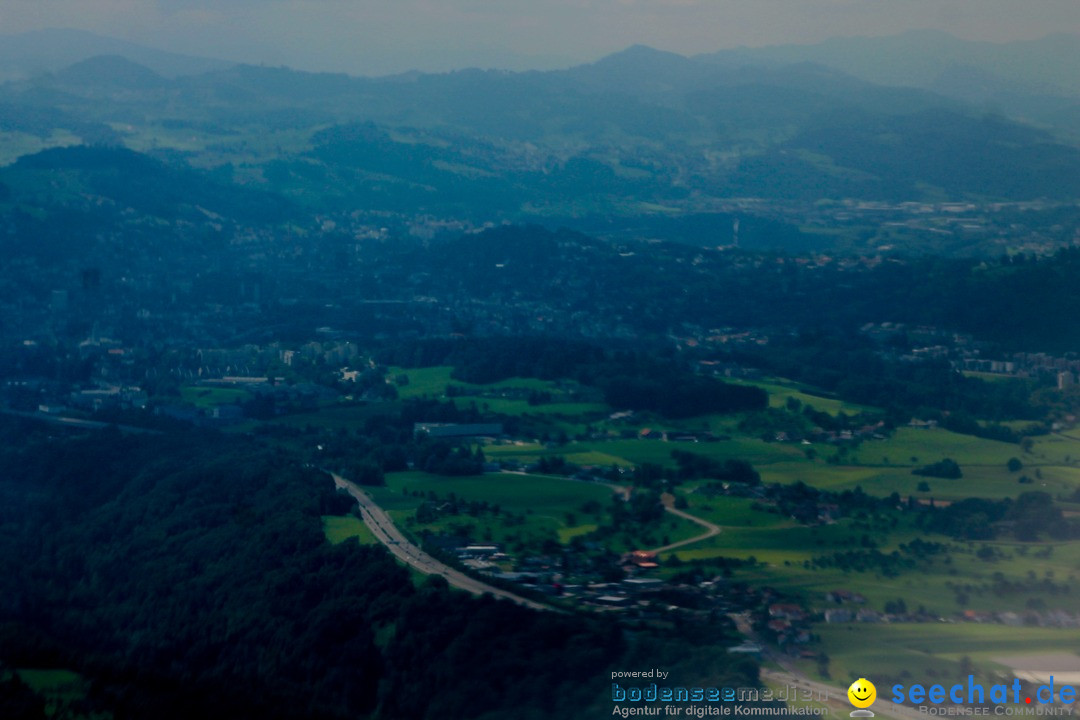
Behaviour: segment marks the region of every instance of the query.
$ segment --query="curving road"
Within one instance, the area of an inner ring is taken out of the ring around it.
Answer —
[[[654,549],[650,552],[658,553],[667,551],[702,541],[722,533],[722,528],[719,526],[685,512],[674,507],[674,496],[667,492],[662,497],[662,502],[667,512],[706,528],[707,532],[701,535]]]
[[[409,541],[395,525],[386,512],[376,504],[359,486],[335,473],[329,473],[337,487],[344,489],[357,500],[362,519],[378,540],[387,547],[396,558],[424,574],[437,574],[443,576],[450,585],[478,595],[489,593],[496,597],[504,598],[528,608],[546,611],[559,611],[552,607],[523,597],[473,578],[439,561]]]

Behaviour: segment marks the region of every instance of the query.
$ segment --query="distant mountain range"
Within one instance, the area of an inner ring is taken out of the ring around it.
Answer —
[[[923,88],[1019,118],[1052,126],[1070,133],[1080,125],[1080,36],[1059,34],[1036,40],[1005,43],[978,42],[959,39],[946,33],[924,30],[887,37],[834,38],[818,44],[731,49],[697,56],[697,60],[728,67],[751,65],[781,66],[804,61],[819,64],[877,84]]]
[[[169,77],[198,74],[226,68],[234,64],[229,62],[162,51],[131,42],[74,29],[46,29],[11,35],[0,35],[0,80],[25,79],[53,72],[96,56],[119,56],[152,69],[156,73]]]
[[[724,65],[818,63],[879,84],[939,88],[944,78],[961,68],[973,72],[1005,89],[1051,94],[1064,94],[1080,97],[1080,36],[1063,34],[1048,36],[1038,40],[1003,43],[967,41],[939,31],[922,30],[906,32],[897,36],[836,38],[812,45],[792,45],[733,49],[697,56],[697,60]]]
[[[1080,69],[1080,39],[1061,37],[999,46],[961,41],[936,33],[911,33],[893,38],[836,40],[813,46],[737,50],[690,58],[640,46],[568,70],[519,73],[477,70],[371,78],[242,65],[171,55],[112,41],[107,50],[56,68],[59,39],[71,38],[64,50],[68,58],[100,47],[99,37],[38,34],[41,75],[4,84],[0,102],[0,132],[16,133],[27,153],[66,142],[119,144],[163,159],[219,169],[219,180],[234,174],[245,182],[310,203],[436,211],[479,218],[554,217],[714,210],[718,199],[753,198],[804,203],[847,198],[886,200],[1074,200],[1080,197],[1080,122],[1080,84],[1068,85],[1069,73],[1042,65],[1050,56]],[[0,65],[32,41],[26,35],[0,38]]]

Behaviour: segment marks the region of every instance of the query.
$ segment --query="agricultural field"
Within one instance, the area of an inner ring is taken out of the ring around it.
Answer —
[[[1065,651],[1073,654],[1080,645],[1080,629],[1058,629],[1004,626],[988,624],[912,624],[871,626],[847,624],[820,627],[818,631],[831,657],[830,674],[834,680],[844,684],[859,677],[874,677],[868,673],[871,668],[880,676],[900,678],[957,678],[972,672],[984,676],[991,675],[1006,676],[1008,669],[998,661],[1002,658]],[[806,663],[803,668],[810,676],[818,675],[813,663]]]
[[[585,431],[590,424],[600,425],[612,411],[601,401],[598,392],[573,382],[544,381],[532,378],[514,378],[483,385],[464,382],[451,378],[453,368],[446,366],[413,369],[389,368],[389,378],[397,384],[398,395],[400,399],[421,398],[449,400],[462,409],[474,406],[482,412],[533,421],[537,428],[548,432],[574,435]],[[542,394],[550,399],[543,402],[530,403],[529,396],[535,393]],[[398,382],[404,377],[408,378],[406,385]]]
[[[389,473],[385,487],[365,488],[404,531],[416,537],[425,532],[463,532],[478,540],[501,543],[518,552],[526,548],[537,550],[546,542],[568,543],[574,538],[593,532],[606,522],[606,506],[612,502],[613,488],[606,485],[554,477],[508,473],[497,473],[464,477],[443,477],[420,472]],[[632,536],[621,533],[605,540],[605,547],[616,552],[660,546],[693,538],[703,534],[702,526],[671,515],[667,515],[644,535]],[[438,505],[446,502],[452,494],[461,503],[486,503],[488,509],[472,514],[466,512],[443,516],[428,522],[419,522],[416,512],[423,502],[433,497],[432,504]],[[581,507],[591,502],[600,507],[600,512],[585,512]]]
[[[872,412],[877,409],[866,406],[850,403],[834,398],[810,393],[804,388],[796,384],[782,379],[754,380],[730,379],[724,381],[733,384],[758,387],[763,389],[768,393],[769,401],[769,407],[778,408],[785,407],[790,397],[798,400],[805,406],[809,406],[821,412],[825,412],[835,416],[841,413],[849,415],[855,415],[864,412]]]

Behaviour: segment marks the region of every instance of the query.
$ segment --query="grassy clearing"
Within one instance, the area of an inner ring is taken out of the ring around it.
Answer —
[[[85,693],[85,681],[81,675],[72,671],[61,669],[20,669],[16,671],[21,679],[37,693],[49,693],[78,690],[80,696]]]
[[[603,504],[610,501],[612,491],[605,486],[534,475],[500,474],[460,477],[446,477],[417,472],[388,474],[386,487],[370,489],[372,496],[390,515],[399,526],[415,535],[424,529],[432,532],[466,530],[475,538],[509,545],[541,543],[548,539],[560,541],[560,532],[570,532],[565,541],[585,532],[578,523],[589,521],[584,515],[575,523],[569,522],[586,501],[595,500]],[[485,501],[516,519],[485,513],[476,518],[466,515],[446,516],[425,525],[415,523],[415,512],[429,492],[444,500],[452,493],[460,499],[468,501]]]
[[[963,467],[971,465],[1004,465],[1010,458],[1020,455],[1020,446],[1013,444],[983,439],[951,432],[940,428],[918,429],[898,428],[890,439],[864,443],[857,451],[856,455],[866,463],[876,463],[880,461],[884,464],[911,467],[936,462],[947,457],[953,459]],[[1077,443],[1077,456],[1080,460],[1080,443]]]
[[[966,370],[961,372],[965,377],[976,378],[988,382],[992,382],[996,383],[1014,381],[1022,381],[1014,376],[997,373],[974,371],[968,371]]]
[[[1031,453],[1017,453],[1018,458],[1027,465],[1046,464],[1080,467],[1080,439],[1075,438],[1060,434],[1052,434],[1035,438]]]
[[[447,385],[451,383],[451,373],[454,368],[447,366],[419,368],[389,368],[389,378],[394,381],[401,376],[408,377],[408,384],[397,384],[399,398],[404,399],[423,397],[433,397],[440,398],[444,396]]]
[[[709,497],[698,492],[699,483],[682,487],[678,491],[688,502],[687,512],[708,521],[726,528],[748,527],[771,528],[794,525],[794,521],[763,511],[752,509],[756,502],[747,498],[738,498],[725,496]]]
[[[242,389],[195,386],[186,386],[181,389],[181,400],[200,408],[209,408],[219,405],[240,403],[250,399],[252,395],[247,391]]]
[[[62,718],[77,717],[86,720],[111,720],[112,715],[108,713],[86,713],[75,711],[74,706],[84,701],[90,688],[89,684],[80,674],[64,669],[19,669],[15,671],[23,682],[45,699],[45,712],[47,718]]]
[[[836,416],[842,413],[849,415],[854,415],[863,412],[874,412],[878,410],[869,406],[850,403],[837,399],[814,394],[807,392],[805,388],[795,383],[781,379],[772,379],[765,381],[755,381],[736,379],[727,379],[727,383],[762,388],[769,394],[769,407],[780,408],[785,406],[789,398],[794,398],[798,400],[805,406],[811,406],[816,410]]]
[[[344,516],[322,516],[324,534],[332,544],[340,544],[355,537],[360,544],[377,544],[378,541],[373,534],[359,518],[351,515]]]

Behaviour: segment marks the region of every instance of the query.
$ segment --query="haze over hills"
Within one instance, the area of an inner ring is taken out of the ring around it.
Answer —
[[[1080,194],[1080,153],[1069,132],[1019,122],[956,95],[922,87],[879,84],[811,59],[771,58],[765,51],[691,58],[638,45],[589,64],[558,71],[520,73],[476,70],[373,78],[221,63],[206,72],[178,74],[179,64],[145,64],[121,52],[90,57],[33,79],[6,83],[0,113],[0,162],[52,147],[80,143],[121,145],[164,161],[213,171],[216,182],[241,184],[323,212],[360,207],[405,210],[476,221],[541,221],[586,229],[601,227],[612,217],[640,232],[638,218],[659,213],[687,218],[686,228],[698,228],[694,215],[744,212],[748,200],[776,236],[801,246],[795,225],[808,223],[816,205],[849,201],[926,202],[1074,201]],[[1063,94],[1051,98],[1064,122],[1080,105]],[[933,34],[929,37],[957,57],[972,45]],[[924,36],[910,33],[883,43],[884,55]],[[670,223],[644,223],[678,235]],[[962,86],[966,71],[954,70],[952,81]],[[967,73],[997,82],[987,69]]]
[[[45,29],[10,35],[0,35],[0,80],[23,79],[57,71],[92,57],[104,55],[116,55],[146,66],[159,74],[170,77],[198,74],[228,67],[234,63],[208,58],[167,52],[131,42],[76,29]]]
[[[933,87],[943,73],[954,67],[968,67],[996,77],[1003,83],[1032,92],[1080,94],[1080,37],[1066,34],[1052,35],[1037,40],[997,43],[964,40],[940,31],[922,30],[883,37],[833,38],[817,44],[728,49],[696,57],[701,60],[721,64],[788,64],[800,62],[816,62],[880,84]]]
[[[801,62],[817,63],[875,83],[923,88],[1019,118],[1043,124],[1071,134],[1080,119],[1080,37],[1066,34],[1051,35],[1037,40],[997,43],[964,40],[939,31],[922,30],[886,37],[835,38],[816,44],[732,49],[696,56],[699,60],[728,67],[744,65],[785,65]]]

